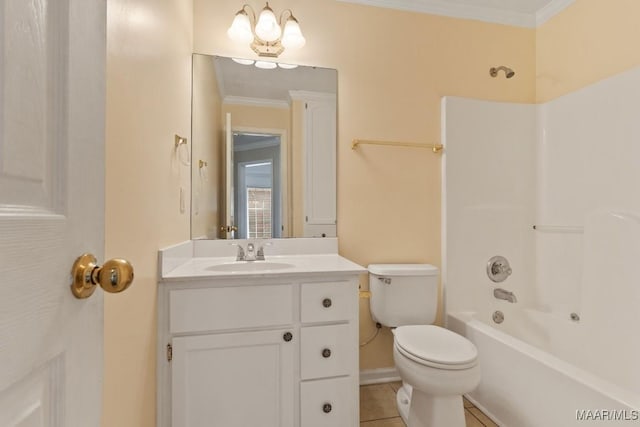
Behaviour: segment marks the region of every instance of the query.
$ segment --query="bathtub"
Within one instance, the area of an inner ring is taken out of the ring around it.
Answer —
[[[575,346],[580,342],[580,323],[542,312],[524,309],[515,305],[506,303],[499,306],[504,315],[504,322],[498,325],[491,320],[492,312],[481,315],[471,312],[456,312],[447,314],[447,327],[471,340],[478,348],[482,379],[479,387],[467,397],[498,424],[507,427],[562,427],[586,425],[640,425],[640,393],[633,389],[619,384],[567,361],[571,352],[575,353],[579,363],[588,365],[590,359],[582,356],[585,352]],[[637,365],[632,365],[633,371],[640,371]]]

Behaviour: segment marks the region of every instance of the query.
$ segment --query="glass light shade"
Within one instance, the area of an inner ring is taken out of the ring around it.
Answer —
[[[285,25],[283,34],[281,42],[284,47],[288,49],[297,49],[302,47],[305,45],[306,41],[302,33],[299,25],[297,21],[293,18],[289,18]]]
[[[243,11],[236,14],[232,23],[227,32],[228,37],[232,40],[237,42],[248,43],[252,42],[254,38],[251,28],[251,23],[247,14]]]
[[[235,58],[231,58],[233,61],[239,64],[244,65],[253,65],[255,61],[250,59]]]
[[[277,67],[277,65],[275,62],[261,61],[257,61],[256,60],[255,65],[257,68],[266,69],[273,69]]]
[[[281,68],[284,69],[294,69],[298,67],[298,65],[296,64],[289,64],[280,63],[276,64]]]
[[[282,31],[272,10],[267,5],[260,14],[255,28],[255,32],[258,37],[264,41],[269,42],[273,42],[279,39],[282,33]]]

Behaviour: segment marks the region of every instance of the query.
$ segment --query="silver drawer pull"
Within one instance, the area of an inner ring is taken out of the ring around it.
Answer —
[[[328,308],[332,306],[332,300],[329,298],[325,298],[322,302],[323,306],[326,308]]]
[[[327,348],[326,348],[322,350],[322,356],[325,358],[329,358],[331,355],[331,350]]]
[[[322,408],[324,413],[330,413],[332,410],[332,405],[329,403],[325,403]]]

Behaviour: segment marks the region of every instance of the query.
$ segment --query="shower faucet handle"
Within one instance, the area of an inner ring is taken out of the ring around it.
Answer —
[[[507,264],[495,263],[492,268],[492,273],[497,274],[503,273],[507,275],[511,275],[512,271],[511,267]]]
[[[498,283],[503,282],[506,278],[512,274],[512,270],[509,263],[507,259],[501,256],[494,256],[488,261],[487,266],[487,274],[491,281]]]

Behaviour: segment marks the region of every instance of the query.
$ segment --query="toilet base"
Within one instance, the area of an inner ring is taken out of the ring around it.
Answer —
[[[408,422],[410,404],[411,394],[411,387],[403,382],[403,386],[399,388],[396,394],[396,398],[397,408],[400,415],[404,423],[407,424]]]
[[[434,396],[426,394],[417,389],[413,388],[408,406],[409,412],[407,418],[402,417],[408,427],[465,427],[465,422],[462,396],[458,395],[440,396]],[[407,400],[400,401],[401,388],[398,392],[398,402],[399,404]],[[406,394],[406,390],[403,395]]]

